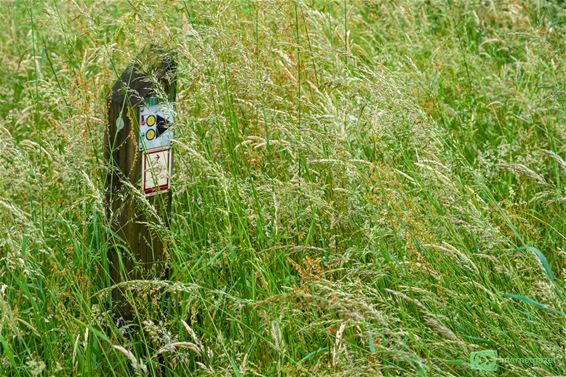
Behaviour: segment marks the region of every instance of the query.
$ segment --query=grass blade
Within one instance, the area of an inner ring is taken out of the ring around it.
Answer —
[[[554,278],[548,262],[546,258],[542,252],[538,249],[534,247],[530,246],[523,246],[516,249],[521,250],[525,250],[533,252],[539,259],[542,264],[543,267],[548,278],[552,285],[555,285]]]

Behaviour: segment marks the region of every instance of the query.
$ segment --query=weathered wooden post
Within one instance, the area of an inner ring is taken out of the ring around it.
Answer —
[[[166,245],[156,230],[149,227],[147,223],[160,223],[168,228],[171,203],[170,182],[173,163],[171,144],[173,133],[173,106],[176,95],[176,63],[174,54],[152,46],[145,49],[135,62],[128,67],[114,84],[108,103],[108,124],[105,136],[105,154],[108,167],[106,194],[107,216],[113,229],[108,256],[112,285],[130,280],[163,278],[167,274]],[[132,305],[127,302],[124,287],[120,286],[112,290],[114,313],[125,318],[131,318],[134,314]]]

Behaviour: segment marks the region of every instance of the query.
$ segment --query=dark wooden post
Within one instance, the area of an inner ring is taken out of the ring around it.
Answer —
[[[171,199],[169,188],[172,169],[172,151],[169,146],[172,133],[173,113],[162,109],[171,109],[176,97],[176,63],[174,54],[152,46],[143,51],[114,84],[108,103],[108,126],[105,135],[105,154],[108,167],[106,194],[107,216],[113,229],[108,255],[110,274],[112,284],[137,279],[161,279],[167,274],[166,245],[158,232],[147,223],[160,223],[168,228]],[[135,314],[135,307],[126,300],[125,288],[121,286],[112,290],[114,313],[128,319]],[[166,169],[167,176],[156,176],[157,166]]]

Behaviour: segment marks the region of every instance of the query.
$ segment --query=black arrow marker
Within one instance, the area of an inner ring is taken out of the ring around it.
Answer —
[[[170,127],[171,123],[170,121],[164,118],[159,115],[157,115],[157,137],[158,137],[163,133]]]

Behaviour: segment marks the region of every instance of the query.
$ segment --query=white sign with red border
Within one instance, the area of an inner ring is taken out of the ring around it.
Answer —
[[[161,193],[165,193],[170,189],[172,170],[172,150],[169,148],[161,148],[142,152],[142,190],[146,197]]]

